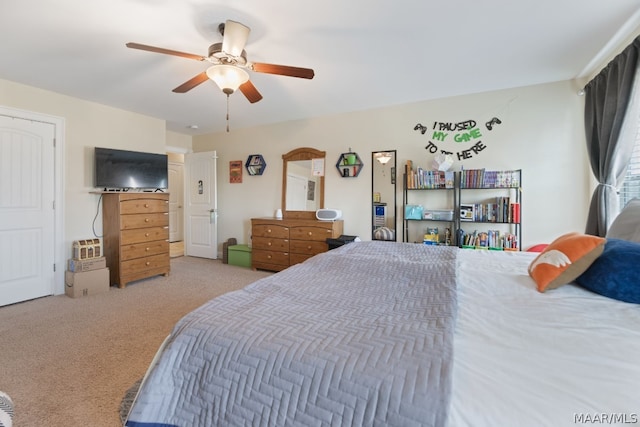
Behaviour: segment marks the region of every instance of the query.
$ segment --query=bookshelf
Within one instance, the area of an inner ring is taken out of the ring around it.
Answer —
[[[491,171],[483,169],[461,170],[457,187],[458,213],[457,242],[460,247],[502,250],[521,250],[522,235],[521,231],[522,189],[522,169],[512,170]]]
[[[410,161],[405,167],[403,190],[403,241],[408,242],[412,241],[435,245],[439,244],[450,245],[456,245],[456,208],[457,202],[456,179],[456,173],[452,171],[437,171],[418,168],[413,168]]]
[[[403,196],[403,242],[422,242],[426,244],[450,244],[465,248],[504,250],[521,250],[522,234],[522,169],[494,171],[482,169],[471,169],[458,172],[446,172],[426,170],[414,166],[409,160],[405,166]],[[429,231],[438,229],[434,234]]]

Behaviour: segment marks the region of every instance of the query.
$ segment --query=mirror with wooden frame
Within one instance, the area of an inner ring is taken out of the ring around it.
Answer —
[[[387,150],[385,151],[372,152],[372,204],[372,240],[397,241],[396,224],[396,150]]]
[[[307,147],[302,147],[291,151],[283,155],[282,205],[283,217],[288,218],[315,219],[315,211],[324,208],[324,167],[326,152]]]

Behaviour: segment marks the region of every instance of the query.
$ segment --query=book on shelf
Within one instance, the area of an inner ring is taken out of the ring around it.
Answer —
[[[480,169],[472,169],[462,170],[460,184],[461,188],[520,188],[520,170],[511,170],[489,171],[482,168]]]
[[[461,171],[461,175],[460,184],[461,188],[479,188],[482,184],[484,173],[484,169],[465,169]]]
[[[520,204],[518,203],[511,203],[510,208],[511,217],[511,221],[510,222],[518,224],[520,223]]]
[[[520,204],[516,202],[510,202],[510,197],[505,197],[499,196],[495,198],[495,202],[479,203],[460,203],[460,221],[469,221],[495,223],[520,223]]]
[[[256,155],[252,156],[250,164],[251,165],[256,166],[261,164],[260,156]]]
[[[518,239],[516,235],[511,233],[506,233],[502,234],[499,230],[494,230],[480,231],[475,230],[471,233],[467,233],[467,232],[459,228],[458,240],[459,244],[464,247],[485,248],[489,249],[510,250],[518,250]]]
[[[455,172],[451,171],[427,170],[419,167],[414,170],[407,168],[407,189],[453,189],[455,186]]]

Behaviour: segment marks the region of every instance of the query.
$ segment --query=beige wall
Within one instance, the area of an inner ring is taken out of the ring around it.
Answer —
[[[218,167],[220,220],[219,225],[219,244],[232,236],[243,242],[249,241],[249,221],[251,217],[272,216],[281,203],[282,155],[292,149],[307,146],[327,151],[326,172],[326,207],[341,209],[344,214],[345,234],[357,235],[366,240],[370,238],[371,180],[371,151],[396,149],[400,166],[410,159],[418,166],[429,167],[433,157],[424,148],[431,139],[431,131],[423,135],[413,129],[417,123],[430,124],[435,121],[454,122],[472,119],[477,121],[483,132],[482,142],[487,148],[462,164],[466,168],[484,167],[490,169],[522,168],[524,172],[523,228],[524,246],[549,241],[564,231],[583,231],[590,192],[587,185],[590,179],[583,134],[583,99],[577,96],[574,82],[555,83],[423,102],[354,113],[284,123],[193,138],[193,151],[216,150],[219,156]],[[100,235],[102,231],[98,196],[90,193],[93,188],[93,147],[100,146],[162,153],[168,146],[185,153],[191,151],[191,136],[166,131],[163,120],[121,110],[6,81],[0,80],[0,105],[61,117],[65,119],[64,163],[65,196],[64,241],[70,255],[71,241],[93,236],[93,231]],[[250,154],[262,154],[268,164],[263,176],[249,176],[245,171],[242,184],[230,184],[228,178],[229,160],[246,160]],[[341,178],[335,167],[339,154],[350,150],[357,151],[366,165],[358,178]],[[483,130],[484,122],[495,116],[503,121],[490,133]],[[462,145],[441,145],[441,148],[456,152]],[[398,179],[398,207],[402,202],[401,179]],[[456,161],[454,168],[459,171],[461,163]]]
[[[192,151],[192,138],[190,135],[182,134],[170,131],[166,131],[166,151],[173,153],[182,154],[187,153]],[[171,159],[169,160],[176,161],[176,159]]]
[[[471,119],[477,121],[486,148],[469,159],[455,162],[454,168],[523,169],[524,196],[522,209],[523,227],[523,247],[550,240],[567,231],[583,231],[589,197],[589,173],[584,141],[583,118],[583,99],[576,95],[574,82],[555,83],[423,102],[336,116],[289,122],[223,133],[193,137],[194,152],[216,150],[219,158],[218,169],[219,242],[233,236],[241,242],[249,242],[250,217],[272,216],[281,203],[282,155],[292,149],[305,146],[327,151],[325,206],[342,210],[345,223],[344,234],[360,236],[364,240],[370,240],[371,180],[371,151],[397,149],[399,169],[410,158],[416,165],[429,168],[434,156],[425,149],[429,141],[434,142],[431,130],[424,135],[412,129],[418,123],[432,126],[432,122],[457,122]],[[268,167],[262,176],[248,176],[245,172],[242,184],[230,184],[228,178],[229,160],[245,160],[250,154],[263,154]],[[334,167],[339,155],[351,149],[357,151],[366,166],[357,178],[342,178]],[[437,145],[443,149],[457,152],[472,145],[449,141]],[[486,130],[485,122],[496,116],[503,122],[490,132]],[[401,182],[400,178],[397,193],[398,207],[402,204]]]
[[[65,122],[64,139],[62,143],[64,147],[64,235],[65,259],[70,257],[72,240],[91,238],[102,233],[101,208],[98,195],[89,193],[93,190],[93,150],[95,146],[163,153],[168,140],[164,120],[154,118],[70,97],[0,79],[0,105],[16,109],[34,112],[63,118]],[[170,137],[171,145],[182,147],[186,150],[191,150],[191,137],[178,134]],[[63,283],[58,284],[60,293],[64,292]]]

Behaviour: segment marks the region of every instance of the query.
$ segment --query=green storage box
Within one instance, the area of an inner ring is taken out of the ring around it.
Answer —
[[[228,247],[228,264],[238,266],[244,267],[251,268],[251,248],[246,245],[233,245]]]

